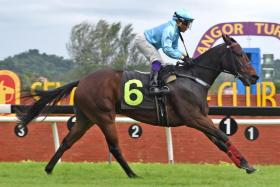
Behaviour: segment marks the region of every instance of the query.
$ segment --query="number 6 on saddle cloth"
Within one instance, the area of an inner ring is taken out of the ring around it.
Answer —
[[[127,110],[130,109],[156,109],[157,112],[158,124],[164,124],[168,126],[168,117],[166,108],[165,104],[167,99],[167,96],[163,94],[159,95],[149,95],[149,77],[150,77],[148,72],[132,71],[124,71],[122,78],[122,84],[121,86],[122,90],[121,109]],[[160,71],[159,78],[159,86],[166,86],[166,84],[176,80],[175,70],[175,66],[166,66]]]

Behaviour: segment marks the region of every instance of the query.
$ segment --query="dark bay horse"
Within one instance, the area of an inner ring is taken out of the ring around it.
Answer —
[[[248,162],[245,158],[235,147],[226,135],[222,131],[215,127],[212,121],[208,116],[208,112],[207,95],[209,88],[220,73],[225,72],[233,74],[241,80],[245,86],[255,84],[258,78],[255,71],[241,47],[234,39],[226,35],[223,35],[224,43],[212,48],[194,60],[194,65],[187,68],[184,65],[177,67],[179,73],[176,81],[167,84],[171,92],[168,96],[167,105],[167,110],[169,117],[169,126],[174,127],[184,125],[198,130],[205,134],[219,149],[226,153],[238,168],[245,169],[247,173],[253,173],[256,169],[250,166]],[[89,128],[96,124],[102,131],[106,139],[109,150],[124,170],[129,177],[136,177],[136,175],[129,166],[122,155],[118,139],[115,123],[116,111],[121,99],[121,82],[123,71],[119,71],[110,69],[103,69],[95,72],[78,81],[72,82],[56,89],[47,91],[37,91],[37,95],[41,98],[31,106],[30,110],[25,113],[18,113],[20,125],[25,126],[36,117],[45,113],[44,109],[48,106],[53,106],[62,98],[68,95],[74,87],[77,87],[74,98],[74,104],[76,119],[76,123],[63,140],[61,145],[47,165],[45,171],[50,174],[57,162],[66,150],[70,149],[72,145],[82,137]],[[148,124],[157,125],[157,115],[155,110],[121,110],[120,113],[137,120]],[[189,76],[195,77],[195,80],[188,77]]]

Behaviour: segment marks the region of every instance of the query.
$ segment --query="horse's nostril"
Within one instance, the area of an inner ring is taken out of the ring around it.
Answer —
[[[255,79],[256,82],[259,78],[260,77],[256,75],[252,75],[252,78]]]
[[[251,78],[251,83],[255,84],[259,78],[257,75],[252,75]]]

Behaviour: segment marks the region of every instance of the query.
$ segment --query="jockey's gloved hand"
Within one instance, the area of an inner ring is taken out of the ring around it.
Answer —
[[[183,56],[182,59],[182,61],[189,65],[193,65],[193,59],[188,57],[189,56]]]

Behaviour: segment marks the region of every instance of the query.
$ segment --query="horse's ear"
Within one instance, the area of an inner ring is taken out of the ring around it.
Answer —
[[[231,42],[231,40],[229,36],[225,34],[222,34],[222,37],[224,41],[226,44],[230,44]]]
[[[226,35],[224,34],[222,34],[222,39],[223,37],[224,42],[226,42]]]

